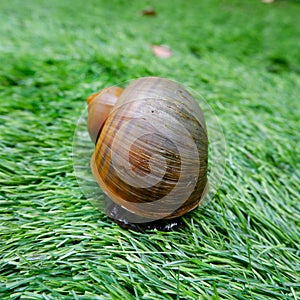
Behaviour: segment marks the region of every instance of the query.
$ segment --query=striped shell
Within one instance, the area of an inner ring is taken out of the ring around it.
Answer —
[[[118,93],[117,101],[105,118],[105,122],[101,126],[91,164],[93,174],[105,194],[114,202],[135,215],[152,220],[173,218],[181,215],[195,208],[204,197],[207,189],[207,173],[208,143],[206,127],[203,114],[199,106],[188,92],[180,85],[172,81],[157,77],[145,77],[132,82],[122,93]]]

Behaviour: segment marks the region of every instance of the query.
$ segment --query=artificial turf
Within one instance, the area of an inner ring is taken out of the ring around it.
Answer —
[[[148,1],[121,1],[35,0],[23,1],[0,1],[0,259],[0,299],[300,299],[299,157],[300,69],[299,25],[300,1],[276,1],[269,5],[258,0]],[[227,145],[226,168],[221,187],[213,200],[204,207],[193,212],[186,220],[186,228],[177,232],[138,233],[121,229],[88,201],[79,187],[73,171],[72,156],[72,142],[77,120],[85,106],[86,97],[101,88],[127,80],[150,75],[165,77],[176,80],[200,93],[214,110],[222,126]],[[172,57],[165,59],[154,57],[150,45],[169,45],[173,52]],[[156,16],[142,16],[141,11],[151,5],[155,10]]]

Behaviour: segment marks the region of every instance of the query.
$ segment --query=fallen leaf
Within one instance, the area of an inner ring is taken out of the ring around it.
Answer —
[[[155,56],[163,58],[170,58],[168,57],[172,56],[172,52],[170,48],[168,46],[160,45],[162,46],[154,45],[152,46],[152,50]]]
[[[146,9],[141,11],[142,15],[147,16],[156,16],[156,11],[152,8],[150,7]]]

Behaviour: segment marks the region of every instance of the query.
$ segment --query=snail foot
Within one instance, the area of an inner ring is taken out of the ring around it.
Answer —
[[[105,208],[107,216],[111,219],[121,227],[127,229],[139,232],[144,232],[150,230],[155,230],[167,232],[173,231],[177,231],[184,228],[186,225],[182,217],[178,217],[170,219],[163,219],[151,221],[150,218],[148,222],[146,218],[139,217],[132,213],[127,210],[121,206],[113,202],[109,197],[105,197]],[[127,220],[131,220],[133,219],[138,221],[134,223]]]

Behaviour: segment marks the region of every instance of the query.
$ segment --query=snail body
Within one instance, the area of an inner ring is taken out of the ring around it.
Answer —
[[[111,87],[91,96],[88,100],[89,110],[88,127],[91,138],[96,144],[94,153],[91,159],[91,167],[93,174],[101,188],[114,205],[120,206],[126,216],[122,218],[129,223],[143,223],[158,220],[176,218],[194,209],[205,196],[208,184],[207,178],[208,141],[204,116],[199,106],[190,94],[180,85],[170,80],[157,77],[146,77],[134,81],[123,90],[119,88]]]

